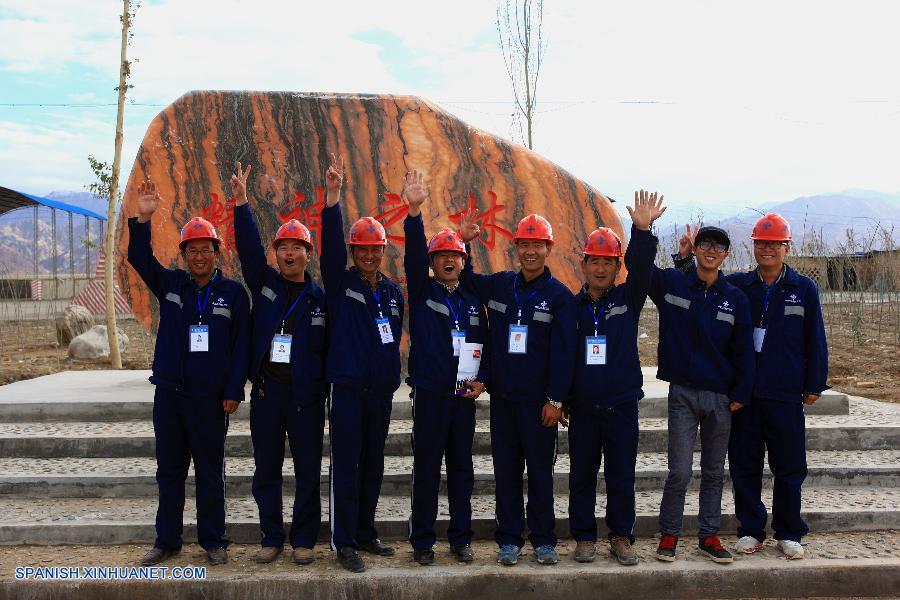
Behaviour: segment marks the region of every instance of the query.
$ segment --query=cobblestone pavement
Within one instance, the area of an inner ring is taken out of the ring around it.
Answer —
[[[67,476],[154,476],[156,468],[155,457],[131,457],[124,458],[0,458],[0,477],[11,477],[28,475]],[[838,467],[850,469],[868,467],[900,467],[900,450],[873,450],[869,451],[808,451],[807,461],[809,468]],[[637,471],[663,471],[667,469],[667,453],[640,453],[637,458]],[[253,457],[229,457],[226,461],[226,473],[230,476],[249,476],[254,473]],[[412,467],[413,456],[385,456],[385,474],[410,474]],[[493,473],[491,455],[474,455],[473,459],[476,475]],[[555,469],[557,473],[569,473],[569,456],[561,453],[557,458]],[[291,459],[286,457],[282,471],[285,475],[294,473]],[[323,456],[322,474],[328,474],[329,456]],[[700,453],[694,453],[694,468],[699,469]]]
[[[76,521],[132,521],[153,522],[157,506],[156,497],[116,498],[18,498],[0,497],[0,512],[4,523],[46,523]],[[827,512],[892,511],[900,508],[900,489],[863,487],[821,488],[816,487],[805,490],[803,506],[805,512]],[[377,520],[405,520],[409,517],[410,499],[406,496],[381,496],[376,516]],[[259,519],[253,496],[227,497],[228,522]],[[637,491],[636,496],[636,507],[639,514],[657,515],[662,491]],[[491,517],[495,514],[493,495],[475,495],[472,499],[473,516],[477,518]],[[698,490],[688,490],[685,503],[685,514],[696,514],[698,507]],[[557,494],[554,501],[556,515],[561,516],[567,515],[568,499],[567,494]],[[722,503],[723,513],[733,513],[733,501],[731,490],[725,487]],[[185,504],[185,522],[195,522],[195,504],[189,499]],[[438,517],[449,517],[448,499],[441,495],[438,502]],[[597,514],[602,515],[605,508],[605,495],[599,494],[597,498]],[[283,503],[285,518],[290,519],[292,498],[285,497]],[[328,496],[322,498],[322,518],[327,520]],[[763,489],[763,501],[771,507],[771,490]]]
[[[0,546],[0,579],[12,579],[12,569],[18,566],[134,566],[148,547],[140,545],[96,546],[72,545],[68,546]],[[860,559],[897,559],[900,555],[900,531],[875,531],[862,533],[811,534],[803,540],[808,555],[804,564],[819,560]],[[232,545],[229,551],[231,560],[227,565],[207,568],[208,578],[244,579],[250,577],[268,577],[333,573],[337,575],[346,574],[333,561],[333,552],[324,543],[316,546],[316,562],[304,568],[290,563],[290,548],[271,565],[258,565],[252,559],[258,547],[254,545]],[[461,574],[486,568],[502,569],[495,564],[496,546],[491,542],[475,542],[476,563],[461,566],[451,557],[445,541],[439,541],[435,547],[437,567],[451,568]],[[553,569],[628,569],[619,565],[610,557],[607,543],[598,543],[598,561],[589,565],[580,565],[573,560],[574,542],[564,541],[559,544],[560,564]],[[393,542],[398,554],[390,559],[363,555],[371,571],[413,567],[432,570],[436,567],[415,567],[409,546],[404,542]],[[777,549],[773,540],[767,540],[763,549],[754,555],[735,557],[735,564],[769,569],[788,564]],[[657,540],[653,538],[639,538],[634,546],[642,562],[638,569],[672,569],[672,563],[660,563],[654,557]],[[697,550],[693,539],[685,538],[679,545],[677,566],[686,563],[722,568],[734,568],[729,565],[714,565]],[[206,565],[205,553],[197,544],[185,545],[180,555],[166,562],[165,566]],[[534,561],[530,547],[526,546],[526,553],[517,569],[539,568]],[[736,536],[722,536],[723,544],[731,548],[736,541]]]

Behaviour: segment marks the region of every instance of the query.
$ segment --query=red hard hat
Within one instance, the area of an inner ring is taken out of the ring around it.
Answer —
[[[542,216],[535,214],[530,214],[519,221],[514,238],[515,242],[521,239],[532,239],[545,240],[552,246],[553,240],[552,228],[549,222]]]
[[[278,241],[285,240],[298,240],[306,246],[308,252],[312,251],[311,235],[307,227],[296,219],[291,219],[280,226],[272,243],[272,247],[277,248]]]
[[[789,223],[785,218],[775,213],[768,213],[756,222],[751,234],[751,239],[755,240],[774,241],[790,241],[792,237]]]
[[[221,241],[218,237],[214,225],[201,217],[194,217],[182,228],[181,235],[181,240],[178,248],[183,250],[185,246],[189,241],[206,239],[213,240],[217,244]]]
[[[583,253],[586,256],[596,256],[619,257],[623,256],[622,244],[620,239],[612,229],[605,227],[600,227],[589,234]]]
[[[387,245],[386,233],[382,224],[377,220],[371,217],[362,217],[353,224],[350,229],[350,238],[349,245]]]
[[[463,255],[463,259],[467,257],[467,253],[465,249],[465,244],[458,234],[451,229],[447,228],[440,231],[431,238],[428,247],[429,254],[445,251],[457,252]]]

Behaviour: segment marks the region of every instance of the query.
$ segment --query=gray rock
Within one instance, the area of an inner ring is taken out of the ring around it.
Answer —
[[[56,328],[57,340],[60,345],[69,344],[73,339],[89,330],[95,326],[94,317],[87,308],[79,305],[69,305],[64,311],[62,315],[56,318]]]
[[[69,357],[73,359],[92,359],[104,357],[108,357],[110,352],[107,335],[107,329],[105,325],[96,325],[89,330],[76,337],[70,342],[68,352]],[[127,336],[121,329],[117,329],[117,336],[120,353],[124,354],[128,344],[129,340]]]

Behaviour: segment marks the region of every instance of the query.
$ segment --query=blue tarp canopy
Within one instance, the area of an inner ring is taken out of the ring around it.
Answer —
[[[105,221],[107,220],[106,216],[84,208],[69,204],[17,191],[0,186],[0,215],[16,209],[30,206],[39,205],[64,211],[75,214],[83,215]]]

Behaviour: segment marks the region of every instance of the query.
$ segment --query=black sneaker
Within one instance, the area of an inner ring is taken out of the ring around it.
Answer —
[[[340,549],[337,552],[337,558],[338,562],[342,567],[351,572],[358,573],[365,571],[365,565],[358,553],[353,547],[348,546]]]
[[[676,549],[678,537],[673,535],[663,534],[661,537],[656,553],[656,557],[660,560],[668,562],[672,562],[676,560]]]
[[[430,548],[426,549],[413,549],[413,555],[414,561],[421,565],[427,566],[433,564],[435,557],[434,551]]]
[[[732,554],[725,550],[717,536],[713,535],[700,538],[698,545],[699,549],[712,559],[714,562],[722,564],[733,563],[733,558]]]
[[[469,544],[450,546],[451,553],[454,554],[459,562],[468,563],[473,562],[475,559],[474,552]]]
[[[379,538],[371,541],[358,543],[358,550],[379,556],[392,556],[396,553],[393,547],[383,543]]]

